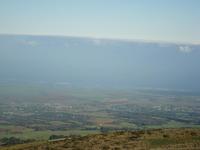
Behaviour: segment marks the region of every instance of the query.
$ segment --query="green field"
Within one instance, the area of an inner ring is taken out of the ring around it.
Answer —
[[[37,139],[35,140],[47,139],[52,135],[84,135],[96,133],[124,130],[153,129],[151,128],[174,128],[191,127],[200,128],[200,95],[186,92],[167,91],[134,89],[132,90],[107,89],[71,88],[62,86],[30,85],[16,85],[0,85],[0,138],[7,137],[15,137],[23,139]]]

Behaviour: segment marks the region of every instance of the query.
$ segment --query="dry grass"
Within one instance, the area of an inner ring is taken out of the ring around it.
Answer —
[[[28,144],[24,144],[8,147],[0,148],[0,149],[5,150],[135,150],[146,150],[150,149],[161,150],[165,149],[170,150],[200,150],[200,129],[158,129],[156,130],[139,131],[127,132],[116,132],[105,134],[87,135],[89,136],[68,138],[64,141],[52,142],[37,142]]]

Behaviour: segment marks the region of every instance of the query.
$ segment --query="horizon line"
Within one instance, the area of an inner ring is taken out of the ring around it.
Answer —
[[[0,35],[10,36],[14,35],[12,36],[34,36],[51,37],[64,37],[62,38],[66,37],[79,38],[92,39],[105,40],[109,40],[125,42],[135,42],[150,43],[154,43],[167,44],[171,44],[180,45],[180,44],[184,45],[188,44],[186,45],[195,45],[200,46],[200,43],[195,42],[191,42],[175,41],[159,40],[154,40],[138,39],[134,38],[134,39],[129,38],[125,38],[109,37],[102,37],[92,36],[76,35],[69,35],[53,34],[35,34],[29,33],[31,34],[25,33],[0,33]]]

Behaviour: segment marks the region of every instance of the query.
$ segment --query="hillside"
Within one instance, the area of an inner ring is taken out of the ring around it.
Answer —
[[[200,129],[190,129],[184,128],[186,129],[162,129],[142,131],[115,132],[111,133],[101,134],[89,135],[81,137],[77,136],[66,137],[65,141],[64,139],[59,140],[44,142],[44,141],[18,145],[13,146],[9,147],[0,148],[2,150],[83,150],[102,150],[112,149],[113,150],[128,149],[132,150],[133,149],[169,149],[171,150],[176,149],[180,150],[184,149],[191,150],[196,149],[194,150],[200,149]]]

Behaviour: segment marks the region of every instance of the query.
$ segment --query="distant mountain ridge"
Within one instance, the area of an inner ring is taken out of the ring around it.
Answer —
[[[15,81],[47,82],[64,83],[71,85],[95,87],[124,88],[133,88],[137,87],[152,88],[176,89],[193,90],[198,91],[200,88],[200,68],[200,45],[190,44],[179,44],[156,42],[131,41],[106,39],[74,37],[52,36],[14,35],[0,35],[0,81],[10,80],[10,82]]]

